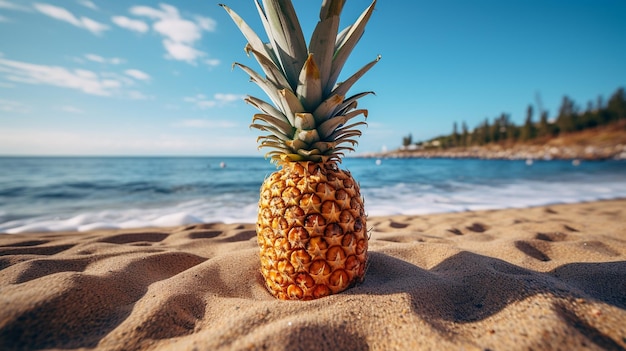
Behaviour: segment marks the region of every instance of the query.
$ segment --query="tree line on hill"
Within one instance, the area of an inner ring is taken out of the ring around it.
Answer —
[[[441,148],[478,146],[493,143],[510,144],[520,142],[530,142],[535,139],[548,139],[563,133],[570,133],[613,123],[622,120],[626,120],[626,97],[624,88],[619,87],[606,103],[600,95],[596,102],[589,101],[585,110],[581,110],[571,98],[564,96],[556,119],[550,120],[548,111],[543,110],[539,107],[539,121],[533,121],[535,112],[532,104],[528,104],[524,125],[518,126],[511,121],[510,114],[504,113],[494,118],[492,122],[487,118],[470,132],[467,125],[463,121],[460,132],[456,121],[451,134],[437,137],[427,141],[414,143],[411,135],[403,137],[402,146],[406,148],[414,144],[418,147],[425,148]]]

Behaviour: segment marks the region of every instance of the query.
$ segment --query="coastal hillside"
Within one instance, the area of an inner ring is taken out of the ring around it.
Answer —
[[[411,134],[402,138],[402,147],[397,150],[381,154],[369,155],[375,157],[432,157],[455,158],[516,159],[581,159],[587,160],[626,159],[626,90],[620,86],[605,104],[603,97],[598,97],[597,102],[588,102],[586,110],[582,110],[572,99],[564,96],[556,118],[550,120],[548,111],[543,109],[538,96],[539,122],[532,121],[535,110],[532,104],[528,105],[524,124],[518,126],[513,123],[509,114],[503,113],[491,121],[486,119],[471,131],[464,121],[459,132],[457,121],[453,123],[452,134],[439,136],[429,140],[414,143]]]
[[[527,141],[505,141],[480,145],[449,147],[445,147],[440,144],[435,143],[428,146],[419,146],[415,144],[404,146],[390,152],[366,154],[361,156],[380,158],[470,158],[493,159],[541,159],[604,160],[611,159],[626,160],[626,120],[621,120],[615,123],[579,131],[562,133],[557,136],[548,136]]]

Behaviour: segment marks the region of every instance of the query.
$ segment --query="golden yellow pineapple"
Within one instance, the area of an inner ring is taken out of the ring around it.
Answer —
[[[285,163],[282,169],[272,174],[262,185],[257,226],[258,239],[261,250],[261,271],[271,293],[282,299],[304,299],[317,298],[342,291],[363,278],[367,256],[367,237],[363,204],[358,185],[348,172],[338,169],[334,162],[319,163],[307,161]]]
[[[340,292],[363,280],[366,266],[368,241],[365,212],[359,186],[350,173],[337,167],[345,150],[352,151],[360,132],[357,128],[366,123],[362,121],[347,124],[352,118],[362,115],[367,117],[367,110],[357,108],[357,100],[373,92],[365,92],[345,97],[353,84],[379,60],[379,56],[341,83],[336,82],[349,55],[361,36],[375,6],[376,0],[364,11],[354,24],[339,32],[339,17],[346,0],[323,0],[318,23],[307,46],[291,0],[255,0],[256,6],[269,39],[265,44],[234,11],[222,4],[248,41],[246,51],[254,56],[265,74],[265,78],[245,65],[235,63],[269,96],[271,103],[249,96],[245,100],[263,113],[254,115],[251,127],[270,133],[259,137],[260,147],[273,149],[266,154],[280,169],[267,178],[261,187],[257,227],[257,236],[260,249],[261,271],[268,289],[276,298],[303,300],[317,298]]]

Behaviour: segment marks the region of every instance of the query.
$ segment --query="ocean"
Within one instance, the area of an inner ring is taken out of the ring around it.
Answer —
[[[95,229],[172,226],[204,222],[255,223],[259,190],[263,180],[277,168],[262,158],[248,157],[0,157],[0,233],[13,233],[51,231],[86,231]],[[459,159],[381,159],[346,158],[341,167],[349,169],[360,184],[368,216],[413,215],[472,210],[514,208],[626,197],[626,161],[602,161],[574,163],[570,161],[535,161],[530,164],[522,161]]]

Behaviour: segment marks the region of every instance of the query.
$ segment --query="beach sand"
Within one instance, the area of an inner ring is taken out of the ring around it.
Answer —
[[[364,283],[340,294],[308,302],[279,301],[268,295],[260,278],[257,243],[253,224],[202,224],[183,227],[84,232],[0,235],[0,350],[60,349],[145,350],[449,350],[626,350],[626,199],[520,209],[368,218],[371,231],[369,267]]]

